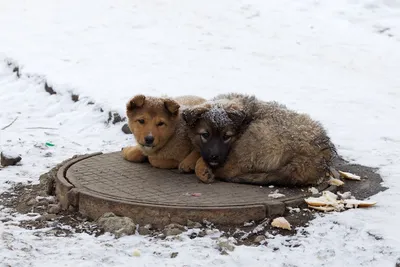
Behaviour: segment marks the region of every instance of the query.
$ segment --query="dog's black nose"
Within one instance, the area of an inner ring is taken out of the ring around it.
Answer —
[[[217,155],[210,155],[210,160],[213,161],[217,161],[219,158],[219,156]]]
[[[149,145],[151,145],[154,141],[154,137],[152,136],[146,136],[144,139],[146,144]]]

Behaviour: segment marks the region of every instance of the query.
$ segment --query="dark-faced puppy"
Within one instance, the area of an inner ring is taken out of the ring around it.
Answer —
[[[225,107],[220,106],[215,103],[212,105],[205,104],[193,109],[187,109],[183,111],[183,118],[191,128],[189,134],[194,144],[200,152],[203,159],[211,168],[217,168],[223,166],[226,161],[233,143],[240,133],[243,128],[243,123],[245,120],[245,114],[238,105],[228,103],[224,102]]]
[[[321,181],[329,170],[332,160],[336,153],[335,148],[322,125],[305,114],[297,113],[278,103],[261,101],[252,96],[237,94],[219,95],[209,102],[195,107],[183,110],[183,118],[190,128],[189,135],[196,148],[201,152],[202,158],[198,159],[195,169],[197,177],[204,182],[212,182],[215,177],[226,181],[264,185],[272,184],[293,186],[315,184]]]

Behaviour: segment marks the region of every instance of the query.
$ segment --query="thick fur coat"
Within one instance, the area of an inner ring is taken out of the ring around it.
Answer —
[[[198,152],[193,151],[193,145],[188,136],[188,128],[182,118],[180,110],[188,107],[203,103],[205,99],[194,96],[185,96],[174,98],[160,98],[141,95],[137,95],[130,100],[127,104],[126,109],[129,127],[133,134],[138,144],[134,146],[127,147],[122,150],[123,157],[128,161],[139,162],[149,161],[152,166],[159,168],[164,168],[169,169],[178,168],[183,172],[189,172],[193,171],[197,160],[200,156]]]
[[[195,146],[202,156],[196,164],[196,174],[203,182],[212,182],[215,177],[231,182],[248,183],[264,185],[270,184],[294,186],[317,184],[328,172],[333,158],[336,154],[335,148],[322,125],[305,114],[295,112],[278,103],[261,101],[254,97],[240,94],[222,94],[212,100],[183,110],[183,116],[187,124],[191,129],[189,135]]]

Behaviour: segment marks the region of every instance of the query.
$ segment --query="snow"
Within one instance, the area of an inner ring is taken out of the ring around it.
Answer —
[[[11,150],[12,151],[8,150],[10,151],[3,151],[1,152],[3,156],[4,157],[8,159],[15,159],[19,157],[20,155],[15,153],[15,152]]]
[[[0,131],[0,149],[20,154],[23,158],[22,165],[0,169],[0,193],[9,187],[9,182],[38,182],[38,176],[73,154],[115,151],[134,141],[120,131],[121,125],[105,125],[110,110],[124,114],[126,100],[138,93],[176,96],[190,93],[210,98],[219,93],[242,92],[253,94],[264,100],[277,100],[298,111],[306,112],[323,123],[342,156],[357,163],[379,168],[388,190],[371,198],[378,203],[375,207],[331,214],[314,219],[305,230],[310,234],[300,233],[292,237],[277,237],[267,240],[267,247],[251,247],[239,246],[227,256],[218,254],[214,235],[191,240],[183,234],[180,240],[154,240],[136,235],[117,239],[108,235],[96,237],[76,233],[71,237],[46,236],[45,230],[25,230],[15,225],[22,216],[0,208],[0,218],[12,218],[10,222],[0,223],[0,266],[155,266],[381,266],[393,266],[400,254],[400,233],[398,229],[400,197],[400,128],[397,124],[400,102],[400,0],[278,1],[253,0],[246,3],[239,1],[180,1],[172,3],[161,0],[155,1],[66,0],[10,1],[0,0],[0,129],[19,117],[9,128]],[[7,68],[6,61],[17,63],[22,74],[20,80]],[[50,96],[43,89],[43,78],[58,94]],[[72,103],[70,93],[79,94],[80,101]],[[171,252],[180,252],[176,258],[170,258]],[[141,252],[139,257],[132,256],[135,249]],[[46,142],[54,143],[54,147],[45,146]],[[86,105],[93,100],[96,105]]]

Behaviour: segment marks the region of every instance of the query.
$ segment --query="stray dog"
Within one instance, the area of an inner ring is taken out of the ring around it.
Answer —
[[[189,136],[195,146],[202,156],[198,161],[195,168],[196,175],[204,182],[214,182],[214,177],[231,182],[246,183],[262,185],[272,184],[286,186],[299,186],[319,183],[329,170],[333,158],[336,154],[336,150],[321,124],[311,119],[308,115],[296,113],[277,103],[260,101],[253,96],[238,94],[224,94],[216,97],[212,100],[183,110],[183,117],[186,123],[190,127]]]
[[[182,172],[190,172],[194,171],[195,165],[200,155],[197,151],[193,151],[193,146],[188,136],[188,129],[181,117],[180,108],[181,105],[187,107],[203,103],[205,99],[194,96],[186,96],[178,97],[173,99],[169,98],[147,97],[143,95],[136,95],[126,104],[126,111],[128,119],[128,125],[136,140],[139,145],[123,148],[122,152],[124,159],[134,162],[143,162],[148,160],[152,166],[165,169],[173,169],[178,168]]]

